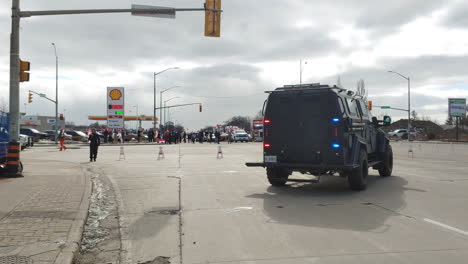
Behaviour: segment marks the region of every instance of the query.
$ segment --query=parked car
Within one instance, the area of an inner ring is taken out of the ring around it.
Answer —
[[[79,131],[68,130],[70,131],[65,131],[65,133],[71,136],[73,141],[79,141],[86,142],[88,140],[88,136],[83,132]]]
[[[250,141],[250,137],[248,133],[243,130],[235,130],[232,134],[232,138],[234,142],[238,142],[238,141],[242,142],[246,142]]]
[[[32,142],[32,138],[31,140],[30,137],[26,135],[20,134],[19,137],[20,144],[21,148],[21,150],[23,150],[28,147],[30,146],[30,142]]]
[[[46,133],[48,135],[48,139],[52,141],[56,140],[55,139],[55,130],[47,130],[43,132]],[[65,139],[68,140],[72,140],[72,136],[66,133],[65,134]],[[60,134],[60,131],[57,132]]]
[[[39,131],[33,128],[20,128],[20,134],[21,134],[33,137],[35,141],[38,141],[40,139],[47,139],[48,135],[45,133]]]
[[[406,134],[407,134],[407,129],[398,129],[390,132],[388,132],[388,136],[393,137],[401,137]],[[411,135],[414,136],[416,135],[416,132],[411,132]]]

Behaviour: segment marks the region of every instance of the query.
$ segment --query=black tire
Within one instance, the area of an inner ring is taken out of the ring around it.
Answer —
[[[348,179],[349,185],[352,190],[358,190],[356,191],[365,190],[367,185],[368,167],[368,163],[367,154],[365,150],[361,150],[360,154],[359,163],[359,167],[355,169],[353,169],[350,174],[349,172]]]
[[[393,165],[393,153],[391,145],[387,145],[387,148],[385,152],[383,153],[382,154],[382,162],[380,168],[378,169],[379,173],[379,175],[383,177],[387,177],[392,175]]]
[[[287,170],[278,168],[267,168],[267,175],[269,183],[273,186],[277,186],[278,187],[283,186],[286,184],[289,174]]]

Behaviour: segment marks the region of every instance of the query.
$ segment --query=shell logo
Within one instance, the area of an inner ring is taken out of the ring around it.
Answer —
[[[118,100],[122,97],[122,93],[121,91],[117,89],[114,89],[110,91],[109,95],[112,100]]]

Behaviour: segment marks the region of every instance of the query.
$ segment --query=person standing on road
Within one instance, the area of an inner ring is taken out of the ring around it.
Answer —
[[[90,144],[90,162],[94,161],[95,163],[97,156],[98,148],[100,144],[100,138],[95,129],[93,128],[90,135],[89,136],[88,140]]]
[[[64,143],[65,139],[65,134],[64,129],[61,129],[58,138],[60,141],[60,151],[64,150],[68,149],[67,148]]]
[[[217,141],[214,141],[218,144],[220,144],[221,134],[219,131],[216,131],[215,134],[215,140]]]
[[[141,134],[142,132],[140,127],[137,131],[137,142],[140,143],[141,139]]]
[[[104,137],[104,143],[108,143],[109,133],[108,129],[106,128],[103,133]]]

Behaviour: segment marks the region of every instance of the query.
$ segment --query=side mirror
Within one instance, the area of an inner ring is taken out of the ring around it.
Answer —
[[[384,116],[383,122],[383,126],[389,126],[391,123],[391,117],[389,116]]]

